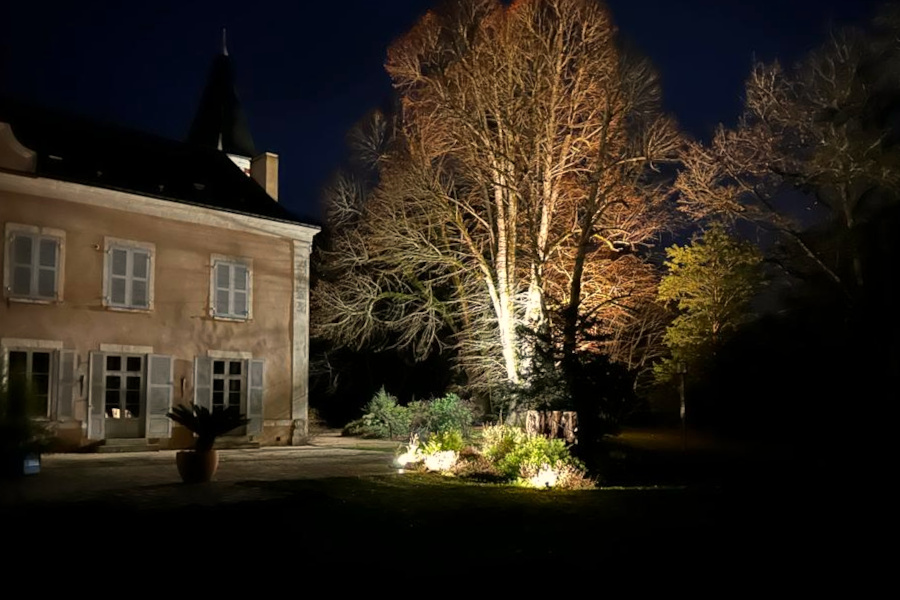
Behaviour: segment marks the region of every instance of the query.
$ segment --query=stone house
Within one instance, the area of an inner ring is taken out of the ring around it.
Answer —
[[[170,448],[189,446],[191,435],[164,415],[174,404],[194,402],[208,407],[237,405],[251,422],[232,436],[232,443],[272,445],[304,443],[307,433],[309,256],[317,227],[304,223],[278,203],[278,156],[256,152],[234,89],[228,51],[217,57],[187,141],[178,142],[7,101],[0,103],[0,228],[5,236],[0,252],[4,286],[0,306],[0,384],[11,391],[27,387],[30,393],[13,397],[15,408],[50,423],[63,447]]]

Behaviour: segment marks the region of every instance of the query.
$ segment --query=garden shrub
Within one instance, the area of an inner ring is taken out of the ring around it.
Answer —
[[[425,444],[420,445],[418,434],[412,434],[409,443],[404,451],[399,454],[396,460],[397,464],[402,467],[420,465],[428,471],[437,471],[445,473],[452,473],[464,448],[463,436],[459,430],[449,430],[431,434]]]
[[[581,467],[576,464],[558,464],[552,467],[545,465],[538,468],[530,465],[522,467],[520,475],[516,480],[516,484],[524,487],[543,488],[551,488],[569,490],[593,489],[596,485],[595,481],[589,477]]]
[[[595,482],[587,476],[581,463],[570,455],[568,448],[562,439],[549,439],[539,435],[528,435],[519,428],[501,425],[485,427],[482,434],[480,450],[471,446],[465,446],[462,434],[459,430],[449,430],[431,434],[424,445],[420,445],[418,435],[414,434],[406,451],[397,458],[400,466],[415,465],[428,471],[437,471],[477,480],[496,482],[509,482],[528,487],[566,489],[588,489],[594,487]]]
[[[543,466],[553,467],[559,464],[566,464],[574,460],[570,455],[564,441],[560,439],[551,439],[538,435],[526,436],[501,458],[496,461],[498,470],[512,479],[521,477],[526,469],[539,469]]]
[[[452,470],[453,474],[459,477],[485,482],[496,483],[501,483],[507,481],[497,470],[492,461],[475,447],[469,446],[464,448],[459,453],[458,459]]]
[[[457,430],[465,437],[469,437],[474,419],[474,412],[472,404],[461,399],[454,392],[441,397],[426,401],[414,402],[410,404],[411,418],[410,430],[423,435],[453,430]]]
[[[423,454],[423,463],[427,471],[435,471],[447,474],[451,473],[458,460],[458,453],[450,450],[440,451],[426,454]]]
[[[343,435],[356,435],[369,438],[378,438],[391,439],[408,437],[410,429],[410,412],[408,408],[398,405],[396,397],[390,394],[382,387],[369,402],[364,409],[365,413],[363,417],[348,424],[343,431]]]
[[[551,487],[561,489],[585,489],[594,487],[594,481],[587,477],[582,464],[571,455],[564,441],[560,439],[551,439],[538,435],[528,435],[520,428],[502,425],[485,427],[482,433],[482,453],[492,464],[496,472],[506,479],[528,487]]]
[[[458,453],[464,449],[464,440],[461,431],[454,429],[441,431],[431,434],[422,448],[422,453],[429,454],[441,451],[453,451]]]
[[[447,473],[451,473],[457,463],[460,453],[464,447],[463,434],[455,428],[430,434],[426,443],[416,450],[412,449],[418,438],[414,435],[409,447],[416,455],[416,460],[421,460],[426,470]]]
[[[492,425],[483,427],[482,434],[482,442],[481,446],[483,454],[490,460],[494,462],[498,462],[503,459],[514,449],[523,442],[527,436],[521,428],[503,425]]]
[[[452,472],[457,462],[463,446],[462,435],[457,431],[434,433],[426,444],[420,445],[418,434],[411,434],[409,443],[404,451],[400,452],[395,461],[400,468],[409,467],[441,472],[448,474]]]

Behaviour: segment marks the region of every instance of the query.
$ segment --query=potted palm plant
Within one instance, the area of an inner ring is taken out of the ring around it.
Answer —
[[[201,405],[176,405],[166,416],[184,427],[196,435],[194,449],[179,451],[176,455],[176,462],[179,473],[185,483],[198,483],[210,481],[218,467],[218,455],[214,446],[216,438],[250,422],[236,407],[215,407],[211,410]]]

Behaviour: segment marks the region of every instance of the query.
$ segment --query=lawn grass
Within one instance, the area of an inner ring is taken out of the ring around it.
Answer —
[[[130,531],[152,532],[175,548],[188,548],[197,565],[207,564],[206,552],[240,553],[243,561],[271,568],[287,561],[297,569],[327,572],[385,569],[384,574],[412,571],[439,575],[515,566],[529,570],[559,567],[591,569],[698,561],[707,566],[750,559],[765,545],[768,559],[783,554],[825,552],[834,530],[821,528],[822,505],[810,513],[808,498],[792,498],[787,490],[738,490],[706,485],[602,489],[582,491],[537,490],[462,480],[437,474],[407,473],[388,476],[278,481],[249,481],[233,484],[262,500],[155,508],[152,504],[128,502],[124,496],[63,504],[22,506],[2,516],[5,523],[27,527],[27,539],[37,550],[58,537],[69,523],[96,522],[113,538],[125,523]],[[129,552],[153,558],[152,545],[131,545]],[[176,485],[160,492],[176,494],[183,489]]]
[[[369,555],[364,548],[378,546],[378,556],[368,556],[367,560],[392,562],[411,552],[416,556],[458,556],[470,560],[501,564],[523,560],[574,562],[639,551],[648,535],[655,537],[688,521],[675,519],[676,515],[689,520],[695,536],[715,535],[712,519],[720,496],[711,488],[688,493],[685,489],[560,491],[519,488],[506,485],[478,483],[435,474],[408,473],[396,476],[262,483],[285,494],[287,498],[267,504],[266,514],[280,514],[299,509],[316,517],[303,525],[303,535],[316,540],[317,557]]]

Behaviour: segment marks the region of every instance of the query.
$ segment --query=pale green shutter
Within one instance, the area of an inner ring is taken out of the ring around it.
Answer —
[[[13,234],[10,240],[10,254],[12,258],[11,286],[13,295],[26,296],[33,294],[32,286],[33,272],[33,237],[26,235],[17,235]]]
[[[73,410],[75,393],[76,377],[75,371],[76,367],[76,352],[73,350],[58,350],[58,372],[56,396],[56,402],[55,419],[60,420],[66,420],[73,418]]]
[[[144,250],[140,250],[134,249],[131,254],[131,291],[130,306],[137,308],[148,308],[150,304],[150,288],[149,290],[151,264],[150,253]]]
[[[125,249],[115,248],[108,249],[109,256],[108,289],[107,291],[109,303],[116,306],[127,306],[128,257],[128,253]]]
[[[222,316],[227,316],[231,314],[230,292],[231,286],[231,272],[230,267],[227,263],[218,262],[215,266],[215,283],[214,314]]]
[[[233,270],[233,302],[232,311],[234,316],[246,318],[249,313],[249,308],[248,304],[249,292],[248,288],[249,280],[249,272],[246,266],[242,265],[234,265]]]
[[[90,352],[90,379],[89,404],[87,417],[88,423],[88,438],[94,440],[102,440],[105,436],[105,364],[106,354],[101,352]]]
[[[150,438],[171,438],[171,421],[166,415],[172,406],[174,382],[174,358],[170,356],[150,354],[147,358],[147,384],[146,388],[147,408],[146,435]]]
[[[194,398],[195,404],[206,408],[212,411],[212,359],[207,357],[195,357]]]
[[[57,298],[57,289],[56,284],[58,277],[57,273],[58,267],[59,241],[54,238],[44,237],[39,240],[38,249],[36,295],[45,298]]]
[[[264,360],[248,360],[248,388],[247,417],[250,421],[247,426],[247,431],[248,435],[261,435],[263,430],[263,395],[264,373]]]

